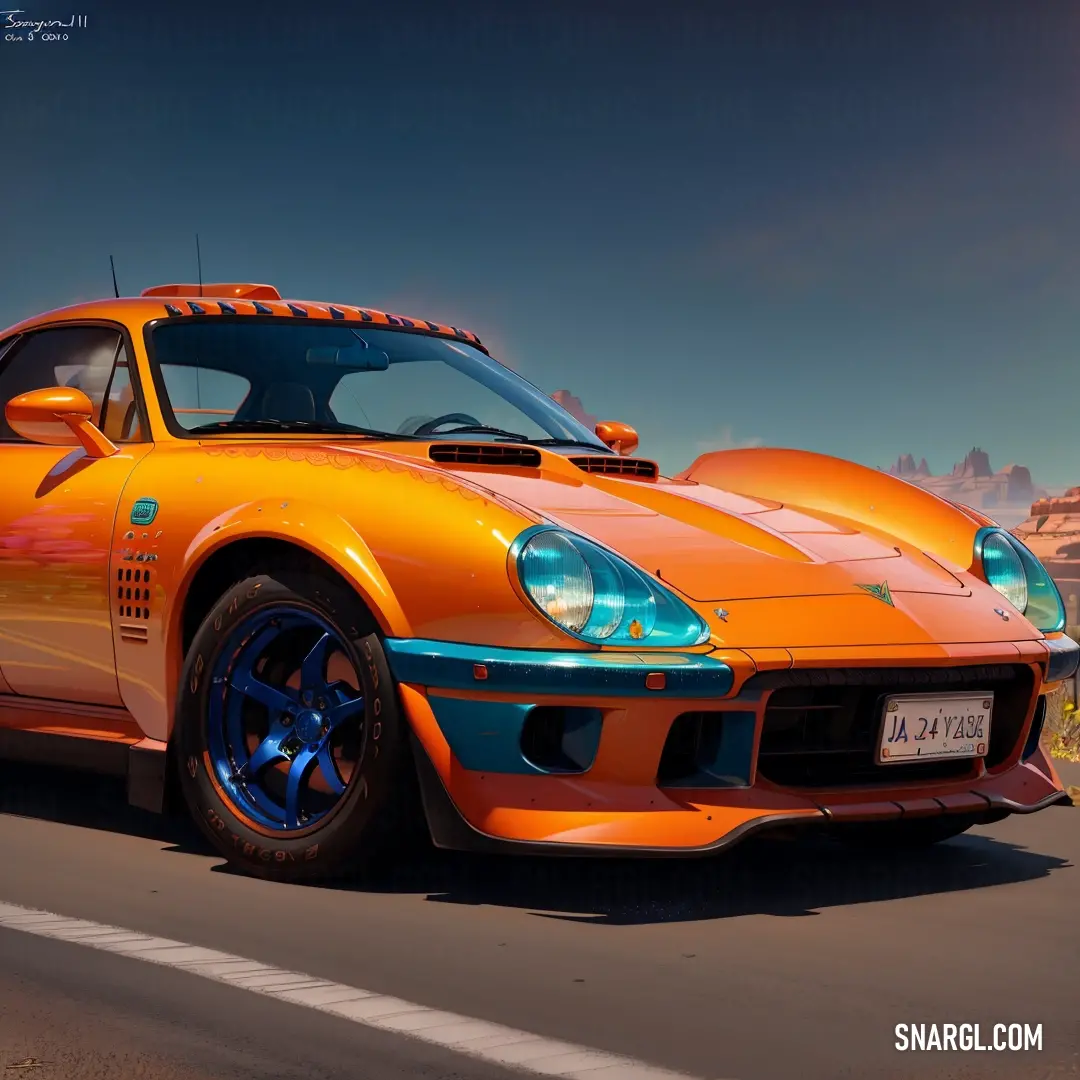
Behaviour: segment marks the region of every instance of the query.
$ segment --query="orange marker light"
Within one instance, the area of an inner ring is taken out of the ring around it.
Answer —
[[[486,680],[488,677],[488,670],[485,664],[474,664],[473,671],[474,679],[479,680]]]
[[[646,675],[645,685],[647,689],[659,691],[666,689],[666,675],[661,672],[653,672]]]

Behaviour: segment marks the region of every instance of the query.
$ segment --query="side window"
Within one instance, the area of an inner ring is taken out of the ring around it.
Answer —
[[[122,340],[118,331],[105,327],[72,326],[47,329],[30,333],[16,343],[0,363],[0,406],[26,392],[56,386],[71,386],[85,391],[94,406],[93,421],[100,426],[104,404]],[[0,408],[0,441],[24,441],[8,427]]]
[[[251,383],[242,376],[208,367],[198,367],[175,364],[160,364],[159,368],[169,403],[178,424],[189,430],[206,424],[227,421],[234,418],[251,391]]]
[[[101,430],[113,443],[136,442],[142,441],[143,433],[131,379],[129,361],[126,348],[121,342],[110,383],[101,407]]]

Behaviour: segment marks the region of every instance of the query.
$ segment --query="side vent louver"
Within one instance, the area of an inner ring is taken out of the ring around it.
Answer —
[[[148,641],[148,628],[145,622],[151,618],[151,591],[150,587],[151,573],[150,569],[134,568],[119,568],[117,575],[116,597],[117,601],[116,614],[120,620],[138,620],[134,622],[127,621],[119,623],[120,636],[122,640],[131,643],[144,643]]]
[[[571,462],[581,470],[590,473],[655,480],[660,476],[658,463],[643,459],[602,455],[570,457]]]
[[[479,465],[498,467],[539,468],[542,461],[540,451],[533,447],[502,444],[457,444],[450,443],[433,445],[429,449],[429,458],[437,463]]]

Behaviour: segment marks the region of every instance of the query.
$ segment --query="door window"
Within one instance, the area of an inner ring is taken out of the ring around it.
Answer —
[[[75,387],[87,394],[93,406],[92,421],[114,441],[139,441],[142,434],[132,389],[127,353],[121,334],[113,328],[96,326],[71,326],[51,328],[31,333],[18,340],[0,362],[0,406],[20,395],[34,390],[60,386]],[[0,407],[0,442],[25,442],[8,426]]]

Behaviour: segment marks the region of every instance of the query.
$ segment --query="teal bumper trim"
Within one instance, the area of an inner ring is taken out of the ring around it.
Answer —
[[[624,697],[655,697],[709,699],[729,694],[735,678],[729,665],[701,654],[550,651],[506,648],[418,639],[388,639],[383,642],[391,672],[398,681],[432,688],[551,696],[560,694]],[[646,686],[646,676],[659,673],[665,676],[663,689],[651,689]],[[486,675],[478,678],[478,666]]]
[[[453,754],[462,767],[468,770],[489,773],[528,775],[573,775],[587,772],[595,759],[601,735],[602,715],[600,710],[587,708],[558,710],[563,720],[560,761],[552,760],[546,765],[531,760],[523,743],[523,735],[530,716],[538,707],[530,703],[523,704],[477,699],[439,696],[433,693],[428,702]],[[548,759],[555,748],[549,747]]]
[[[1050,649],[1050,655],[1048,660],[1046,682],[1054,682],[1070,678],[1075,675],[1080,664],[1080,646],[1068,636],[1057,638],[1046,638],[1044,644]]]
[[[452,752],[463,768],[474,771],[505,774],[543,775],[543,771],[526,760],[521,751],[521,734],[526,716],[535,707],[531,704],[518,704],[470,699],[433,697],[430,701],[436,720]]]

